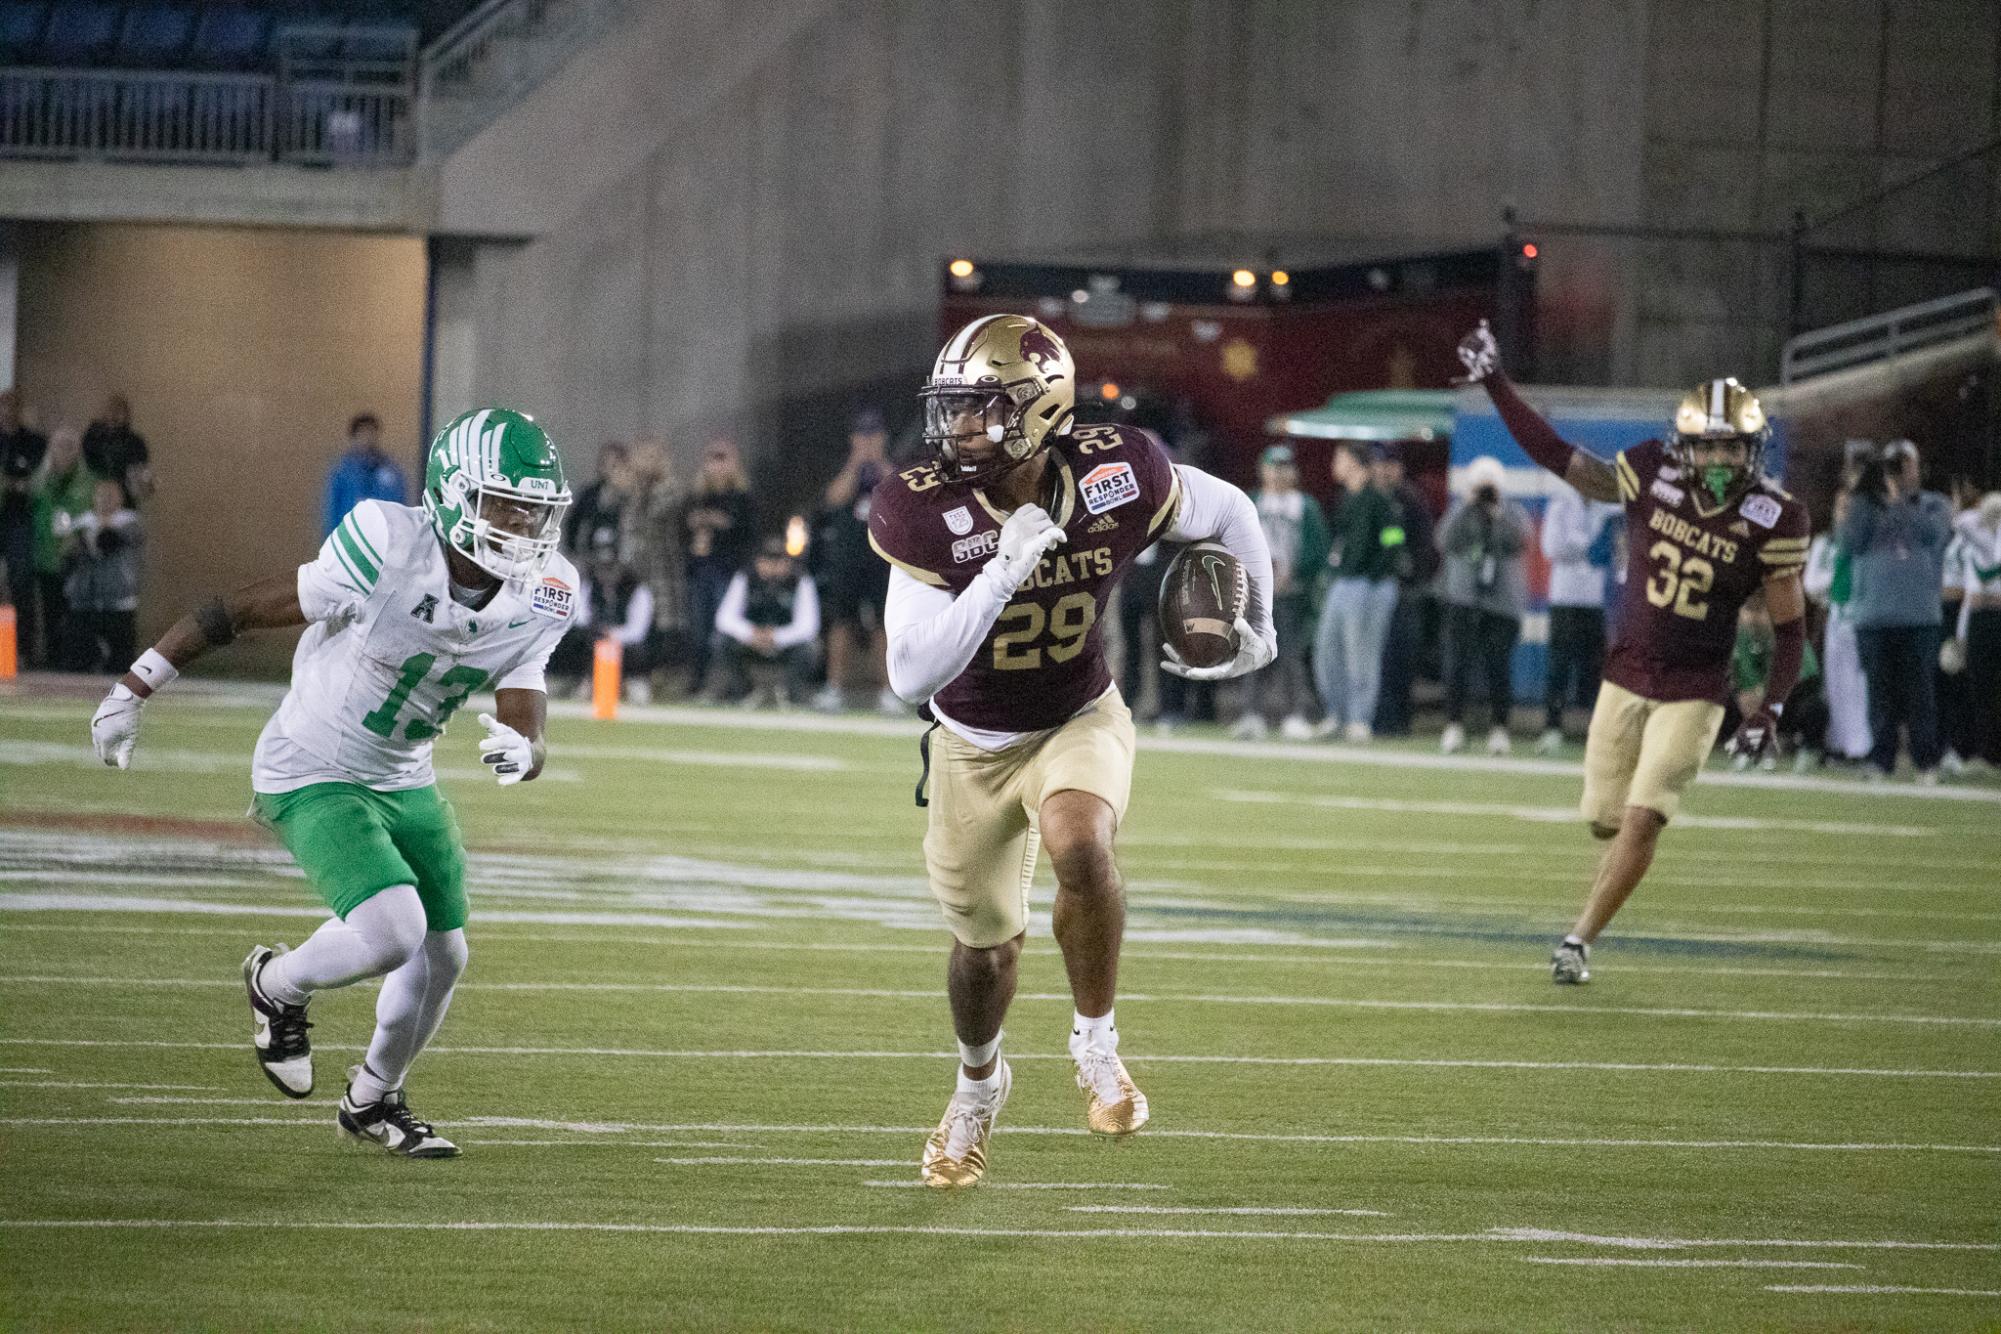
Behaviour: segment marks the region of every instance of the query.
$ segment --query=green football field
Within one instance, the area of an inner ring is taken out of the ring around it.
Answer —
[[[1005,1049],[1016,1071],[987,1186],[947,1197],[916,1187],[916,1158],[953,1085],[942,932],[921,878],[914,725],[684,712],[607,724],[558,716],[546,781],[503,791],[480,779],[469,720],[440,743],[441,765],[473,850],[472,963],[452,1013],[409,1082],[413,1105],[466,1149],[458,1161],[409,1163],[338,1141],[333,1108],[373,1021],[369,985],[315,1002],[319,1091],[303,1104],[278,1098],[252,1061],[238,964],[252,943],[301,940],[322,914],[280,850],[244,820],[250,750],[271,698],[177,690],[151,708],[132,772],[104,771],[87,753],[88,698],[40,691],[0,699],[0,1323],[20,1329],[728,1328],[1996,1328],[2001,1303],[2001,787],[1952,792],[1708,775],[1667,837],[1655,872],[1595,954],[1590,987],[1552,988],[1546,955],[1577,907],[1594,849],[1574,817],[1575,764],[1441,762],[1420,752],[1146,741],[1121,846],[1131,911],[1119,1009],[1123,1055],[1153,1104],[1153,1125],[1130,1143],[1088,1137],[1064,1042],[1071,1008],[1047,926],[1047,871]]]

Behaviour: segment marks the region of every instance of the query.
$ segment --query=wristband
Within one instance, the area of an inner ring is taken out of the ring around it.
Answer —
[[[169,684],[179,676],[178,669],[155,649],[148,648],[130,668],[131,674],[146,685],[149,694]]]

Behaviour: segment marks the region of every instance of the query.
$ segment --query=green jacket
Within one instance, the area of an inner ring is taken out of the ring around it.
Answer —
[[[65,541],[71,522],[91,509],[96,476],[80,460],[66,476],[56,477],[46,469],[37,477],[32,490],[31,502],[36,544],[35,563],[38,571],[49,575],[62,572]],[[59,523],[57,514],[64,516]]]

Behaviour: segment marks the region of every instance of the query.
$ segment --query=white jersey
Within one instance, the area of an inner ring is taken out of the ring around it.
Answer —
[[[310,624],[297,645],[289,691],[259,737],[253,764],[253,790],[271,795],[322,782],[347,782],[389,792],[433,784],[432,745],[456,710],[478,689],[543,689],[546,662],[573,617],[579,576],[567,559],[555,554],[539,580],[521,593],[503,586],[483,608],[470,609],[452,599],[447,556],[429,518],[420,508],[367,500],[356,506],[298,574],[299,602]]]

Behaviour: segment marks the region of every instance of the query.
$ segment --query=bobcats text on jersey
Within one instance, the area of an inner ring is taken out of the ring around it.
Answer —
[[[935,697],[939,710],[966,726],[998,732],[1030,732],[1058,726],[1105,692],[1111,683],[1099,624],[1123,570],[1170,525],[1179,499],[1179,480],[1164,449],[1148,431],[1128,426],[1099,425],[1050,439],[1049,494],[1045,507],[1069,540],[1045,557],[1005,608],[970,666]],[[928,463],[890,476],[877,489],[870,513],[870,541],[880,555],[913,577],[958,595],[970,584],[995,548],[1006,516],[980,491],[949,483]]]
[[[1741,607],[1768,578],[1797,572],[1804,564],[1811,527],[1805,507],[1768,479],[1761,479],[1744,495],[1718,508],[1708,508],[1657,440],[1620,452],[1614,465],[1627,522],[1627,576],[1605,665],[1605,678],[1649,700],[1722,700]]]

